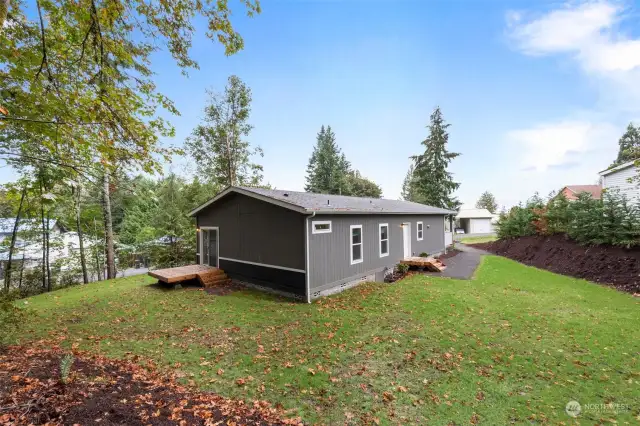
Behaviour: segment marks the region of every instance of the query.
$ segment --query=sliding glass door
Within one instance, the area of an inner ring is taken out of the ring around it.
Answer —
[[[209,266],[218,267],[218,228],[212,228],[208,229],[201,229],[202,247],[202,258],[201,263]]]

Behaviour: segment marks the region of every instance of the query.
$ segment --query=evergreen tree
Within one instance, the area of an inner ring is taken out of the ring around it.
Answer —
[[[320,131],[317,136],[317,141],[308,163],[305,190],[306,192],[333,194],[339,194],[348,195],[349,189],[348,175],[350,172],[350,164],[335,142],[335,135],[329,126],[326,127],[322,126]]]
[[[230,76],[223,95],[209,92],[211,102],[205,108],[205,117],[202,123],[194,129],[192,135],[186,142],[186,149],[196,161],[198,171],[201,175],[210,177],[213,183],[224,187],[242,185],[255,186],[260,185],[262,178],[262,166],[251,161],[251,156],[256,155],[262,156],[263,152],[259,147],[252,149],[249,142],[243,139],[248,136],[252,127],[248,122],[250,111],[251,91],[238,76]]]
[[[413,185],[416,199],[412,200],[440,208],[457,209],[460,204],[458,200],[452,196],[453,192],[459,188],[460,183],[454,182],[451,173],[447,171],[448,164],[460,154],[447,151],[448,135],[447,128],[451,125],[444,122],[440,108],[436,107],[430,118],[429,135],[421,144],[426,148],[423,154],[412,157],[415,162]]]
[[[619,140],[619,149],[617,157],[615,161],[612,165],[612,167],[640,158],[640,128],[634,126],[633,123],[629,123],[626,131]]]
[[[476,208],[481,209],[486,209],[494,215],[497,210],[498,206],[494,196],[491,192],[485,190],[481,195],[476,204]]]
[[[415,193],[414,178],[414,165],[413,160],[406,175],[403,182],[401,194],[401,199],[407,201],[415,201],[416,199]]]

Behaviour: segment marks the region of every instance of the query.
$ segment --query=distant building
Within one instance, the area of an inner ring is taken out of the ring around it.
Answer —
[[[568,185],[563,188],[559,193],[563,194],[567,200],[573,201],[578,199],[578,194],[585,192],[589,193],[593,199],[600,199],[602,192],[602,187],[599,185]]]
[[[456,220],[459,224],[459,227],[463,229],[465,234],[486,234],[494,232],[493,224],[496,218],[496,216],[486,209],[461,209],[456,216]]]
[[[40,264],[43,258],[42,227],[40,219],[25,218],[20,220],[12,261],[20,262],[24,260],[26,268],[34,267]],[[77,232],[68,232],[64,226],[52,218],[49,222],[49,261],[51,265],[61,259],[67,258],[79,251],[80,241]],[[16,218],[0,218],[0,278],[3,277],[9,257],[9,246]],[[84,237],[84,247],[89,248],[94,244]]]
[[[602,181],[602,188],[605,190],[619,190],[621,195],[625,195],[630,201],[640,201],[640,182],[637,178],[640,172],[640,168],[634,164],[634,160],[600,172],[600,174]]]

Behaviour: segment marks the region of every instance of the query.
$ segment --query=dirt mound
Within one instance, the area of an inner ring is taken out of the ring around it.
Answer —
[[[43,345],[46,347],[6,347],[0,349],[0,424],[22,425],[35,424],[56,425],[98,423],[102,425],[195,425],[216,424],[287,425],[300,424],[298,419],[285,419],[283,410],[274,408],[267,402],[257,400],[247,405],[243,401],[228,399],[211,393],[197,392],[178,384],[172,376],[158,372],[148,361],[146,367],[126,361],[109,359],[77,352],[66,384],[60,381],[60,360],[63,352],[55,346]]]
[[[634,293],[640,293],[640,248],[628,249],[610,246],[582,246],[562,235],[548,236],[533,236],[499,240],[487,243],[475,244],[474,247],[483,249],[496,254],[516,260],[525,264],[558,273],[612,286],[622,291]]]

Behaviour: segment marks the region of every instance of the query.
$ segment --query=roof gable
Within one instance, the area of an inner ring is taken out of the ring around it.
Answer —
[[[569,185],[564,188],[568,190],[577,196],[579,194],[583,192],[587,192],[591,195],[593,199],[601,199],[602,187],[599,185]]]
[[[207,202],[190,212],[190,216],[194,216],[200,211],[231,192],[235,192],[249,196],[305,214],[353,214],[357,213],[372,214],[453,214],[453,211],[406,201],[377,198],[356,197],[282,190],[247,187],[229,187]]]

